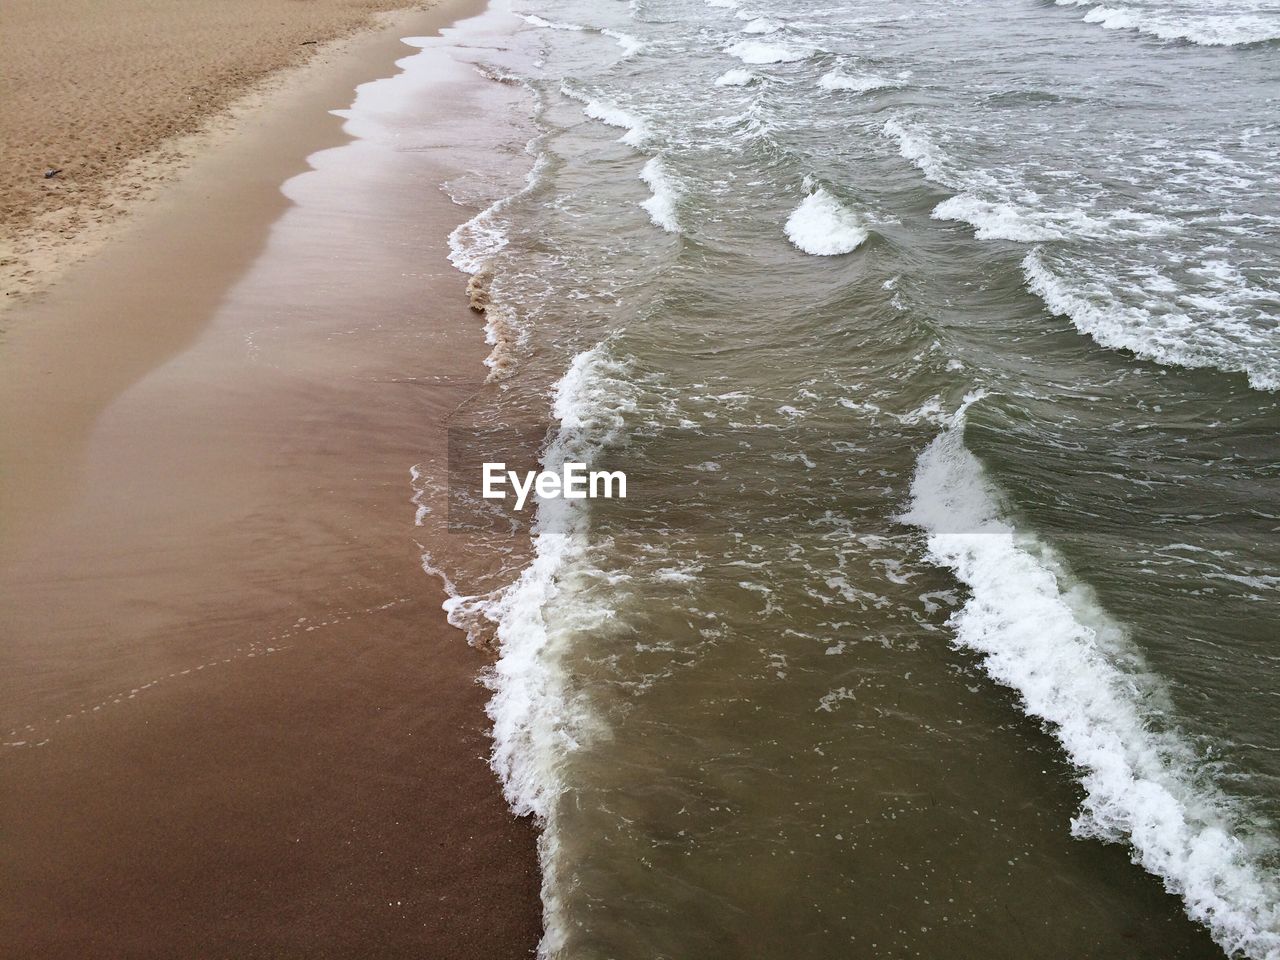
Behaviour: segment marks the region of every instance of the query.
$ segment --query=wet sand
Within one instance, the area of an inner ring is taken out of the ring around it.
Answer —
[[[347,137],[327,110],[348,106],[354,84],[394,73],[393,59],[413,53],[398,37],[428,34],[481,4],[453,3],[403,18],[340,55],[317,82],[283,90],[260,116],[203,159],[124,236],[69,274],[37,303],[14,309],[0,354],[0,513],[4,546],[0,570],[0,935],[6,955],[52,957],[524,957],[541,933],[534,829],[509,815],[488,765],[484,690],[474,680],[487,661],[442,620],[440,587],[420,569],[409,468],[439,460],[447,417],[483,377],[483,333],[446,258],[448,229],[470,214],[440,191],[440,183],[477,168],[495,180],[523,173],[520,91],[481,79],[461,52],[430,45],[399,82],[363,88]],[[446,42],[498,45],[509,19],[488,13]]]

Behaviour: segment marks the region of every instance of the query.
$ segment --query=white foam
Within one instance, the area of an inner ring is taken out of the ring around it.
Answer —
[[[711,7],[729,9],[736,9],[739,5],[739,0],[706,0],[706,5]]]
[[[733,44],[727,48],[727,52],[747,64],[758,65],[804,60],[808,55],[807,51],[780,44],[774,44],[757,41],[745,40]]]
[[[668,232],[675,233],[681,232],[676,210],[681,191],[679,184],[670,174],[661,156],[655,156],[648,161],[641,170],[640,177],[651,189],[653,195],[642,204],[653,223]]]
[[[535,15],[521,15],[523,19],[531,25],[547,29],[576,32],[584,31],[586,28],[580,25],[574,24],[552,22]]]
[[[823,187],[819,187],[807,196],[788,218],[784,229],[789,240],[800,250],[811,255],[827,256],[845,254],[855,249],[867,239],[868,233],[860,224],[856,215],[845,207]]]
[[[937,205],[932,213],[934,219],[959,221],[971,224],[978,239],[1003,239],[1024,242],[1039,242],[1072,238],[1146,239],[1178,231],[1178,225],[1165,217],[1123,209],[1091,215],[1078,208],[1055,209],[1030,200],[1017,204],[999,200],[988,200],[970,193],[960,193]]]
[[[823,90],[834,91],[847,91],[857,93],[863,93],[881,89],[892,88],[898,86],[897,82],[873,75],[857,77],[849,76],[837,69],[824,74],[818,81],[818,87]]]
[[[567,931],[559,900],[557,800],[566,787],[561,775],[562,760],[592,736],[597,726],[589,709],[572,695],[561,661],[574,630],[572,587],[566,581],[573,566],[584,561],[588,546],[589,500],[548,499],[539,501],[532,533],[533,558],[512,585],[490,596],[451,596],[444,606],[451,622],[463,626],[479,614],[495,624],[499,658],[483,680],[494,693],[486,708],[493,723],[491,764],[502,783],[506,800],[517,815],[534,815],[544,828],[539,844],[543,875],[544,935],[538,955],[555,956]],[[626,365],[612,358],[605,343],[577,355],[555,388],[552,413],[560,424],[541,461],[545,469],[557,469],[565,461],[591,462],[595,452],[618,437],[634,404]]]
[[[1026,255],[1022,264],[1028,289],[1042,299],[1051,312],[1068,317],[1076,328],[1107,348],[1129,350],[1139,356],[1159,363],[1197,368],[1211,367],[1229,372],[1244,372],[1254,390],[1280,391],[1280,359],[1268,331],[1243,318],[1234,315],[1217,301],[1182,299],[1188,303],[1200,305],[1205,312],[1196,318],[1183,311],[1152,311],[1139,306],[1120,303],[1104,283],[1092,282],[1082,288],[1052,271],[1037,250]]]
[[[601,30],[601,34],[614,40],[623,50],[623,58],[630,57],[644,48],[644,42],[628,34],[606,28]]]
[[[757,17],[746,23],[742,28],[742,32],[747,34],[760,35],[770,34],[776,32],[781,29],[783,25],[777,21],[762,17]]]
[[[595,100],[589,100],[584,107],[584,113],[589,117],[609,125],[621,128],[627,131],[618,139],[622,142],[635,147],[641,146],[649,136],[648,128],[643,120],[614,105]]]
[[[748,70],[738,68],[727,71],[715,80],[715,85],[720,86],[744,86],[753,83],[759,79],[757,75]]]
[[[479,272],[490,258],[501,252],[507,245],[508,239],[500,216],[509,205],[532,190],[539,182],[548,165],[546,154],[539,154],[526,176],[524,186],[515,193],[495,201],[475,216],[458,226],[449,234],[448,241],[450,249],[449,260],[456,268],[465,273],[472,274]]]
[[[1247,833],[1242,812],[1199,771],[1194,753],[1162,715],[1163,692],[1146,672],[1119,628],[1082,587],[1073,583],[1052,551],[1003,520],[998,495],[964,441],[965,411],[981,395],[970,395],[952,421],[921,455],[913,482],[911,509],[904,519],[926,530],[928,559],[948,569],[967,586],[971,596],[951,620],[957,644],[981,654],[988,675],[1019,693],[1026,713],[1049,724],[1078,773],[1085,792],[1081,813],[1071,822],[1074,835],[1130,844],[1134,861],[1163,880],[1168,889],[1182,897],[1189,916],[1204,924],[1227,953],[1269,960],[1280,957],[1280,877],[1262,865],[1270,850],[1266,838]]]
[[[1154,7],[1138,4],[1127,4],[1123,6],[1094,5],[1093,0],[1056,0],[1058,5],[1090,6],[1082,20],[1109,30],[1132,30],[1164,40],[1182,40],[1203,46],[1239,46],[1280,39],[1280,23],[1272,10],[1264,17],[1253,12],[1235,11],[1212,12],[1200,8],[1182,11],[1163,5]]]
[[[930,179],[943,185],[954,186],[954,180],[950,158],[928,135],[922,127],[899,117],[890,117],[883,125],[883,133],[898,142],[900,154],[924,173]]]

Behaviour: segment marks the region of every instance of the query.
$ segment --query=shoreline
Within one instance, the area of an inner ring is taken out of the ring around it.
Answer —
[[[490,43],[512,24],[477,2],[449,2],[401,15],[312,72],[324,83],[291,84],[162,192],[118,237],[31,302],[10,309],[0,358],[4,419],[0,585],[4,869],[0,871],[0,928],[13,948],[51,958],[109,951],[135,956],[528,956],[542,932],[535,827],[510,813],[487,761],[486,693],[475,679],[488,660],[444,620],[442,587],[422,570],[409,471],[444,450],[446,417],[485,376],[483,332],[447,255],[447,233],[469,214],[439,188],[478,169],[500,182],[523,149],[521,92],[483,79],[467,62],[467,45]]]

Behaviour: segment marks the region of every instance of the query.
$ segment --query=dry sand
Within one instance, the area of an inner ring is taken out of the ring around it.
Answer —
[[[67,265],[99,246],[103,239],[100,229],[146,198],[206,145],[227,108],[250,93],[260,93],[280,68],[333,54],[333,41],[371,24],[378,13],[416,5],[410,0],[5,0],[0,17],[0,294],[10,300],[40,290]],[[62,171],[53,178],[43,176],[54,168]]]
[[[397,37],[430,34],[468,6],[461,0],[399,19],[272,97],[263,109],[158,196],[123,236],[71,271],[36,302],[15,306],[0,354],[0,922],[0,952],[21,957],[503,958],[528,956],[540,933],[534,830],[510,816],[487,764],[483,689],[474,682],[486,659],[442,620],[440,587],[421,570],[408,468],[440,458],[448,415],[483,375],[482,330],[446,257],[446,232],[467,214],[438,189],[442,181],[479,168],[524,174],[521,91],[489,82],[442,50],[428,50],[412,96],[384,103],[367,137],[349,142],[329,110],[349,105],[355,84],[394,73],[393,61],[412,52]],[[499,47],[510,18],[488,13],[457,35]]]

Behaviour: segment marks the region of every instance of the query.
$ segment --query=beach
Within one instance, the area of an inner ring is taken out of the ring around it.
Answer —
[[[493,43],[510,24],[471,2],[390,16],[272,83],[122,218],[89,257],[8,305],[3,345],[3,561],[0,578],[4,730],[0,934],[6,956],[523,957],[541,935],[534,827],[512,815],[489,768],[485,689],[476,680],[490,659],[444,621],[440,585],[423,571],[410,470],[439,456],[448,414],[483,380],[484,334],[464,295],[465,278],[448,263],[447,233],[470,214],[440,188],[449,179],[491,169],[495,188],[524,167],[517,92],[485,79],[468,63],[467,45]],[[228,73],[203,105],[147,129],[179,133],[212,116],[248,83],[293,58],[293,44],[347,34],[381,6],[325,4],[273,31],[253,17],[172,25],[226,41],[215,63],[185,62],[187,82],[207,83],[214,65]],[[6,210],[60,214],[72,208],[6,187]],[[110,165],[74,179],[76,204],[109,185]],[[101,120],[136,159],[152,147],[120,121]],[[163,99],[141,83],[131,103],[152,118]],[[40,145],[11,125],[5,144]],[[439,41],[430,37],[469,16],[468,26]]]
[[[306,83],[295,68],[306,65],[321,73],[350,38],[411,4],[389,0],[326,0],[192,4],[118,0],[107,8],[80,0],[18,1],[7,6],[0,42],[0,192],[0,293],[6,301],[36,294],[69,265],[102,246],[117,225],[221,139],[282,85]]]
[[[11,178],[0,367],[0,954],[28,957],[526,957],[554,960],[942,958],[949,960],[1280,960],[1280,698],[1276,696],[1280,474],[1280,124],[1280,15],[1263,0],[1018,0],[825,3],[821,0],[446,0],[425,10],[317,0],[211,7],[118,0],[122,21],[91,30],[98,8],[21,3],[15,72],[33,93],[0,106]],[[29,79],[102,75],[100,101],[79,105]],[[78,11],[65,51],[42,23]],[[83,151],[119,142],[118,165]]]

